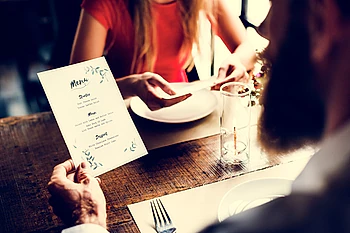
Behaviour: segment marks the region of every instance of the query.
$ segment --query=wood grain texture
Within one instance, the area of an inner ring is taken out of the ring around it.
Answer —
[[[48,202],[49,194],[47,190],[47,186],[53,167],[69,158],[68,151],[52,113],[47,112],[21,117],[11,117],[0,120],[0,210],[1,232],[60,232],[64,226],[60,220],[53,214]],[[209,137],[168,146],[150,151],[148,155],[120,167],[100,176],[102,182],[101,186],[106,196],[108,213],[108,227],[111,232],[139,232],[137,227],[126,205],[145,200],[227,179],[278,164],[292,161],[296,157],[258,157],[259,163],[252,163],[243,168],[231,168],[223,167],[219,162],[219,135]]]

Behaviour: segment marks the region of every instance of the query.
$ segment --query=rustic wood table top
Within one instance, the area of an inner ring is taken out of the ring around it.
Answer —
[[[47,184],[54,166],[70,158],[68,151],[52,113],[46,112],[20,117],[12,117],[0,119],[0,212],[1,232],[60,232],[64,227],[63,223],[54,215],[48,203],[49,194],[47,190]],[[223,167],[219,162],[219,135],[211,136],[150,150],[148,155],[115,169],[100,176],[102,182],[101,186],[106,196],[108,216],[108,227],[111,232],[139,232],[137,227],[126,205],[184,190],[231,178],[240,175],[294,160],[294,156],[274,157],[259,155],[259,163],[252,164],[242,168],[231,168]]]

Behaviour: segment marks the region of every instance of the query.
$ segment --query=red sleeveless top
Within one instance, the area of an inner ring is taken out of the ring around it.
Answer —
[[[135,37],[134,28],[131,16],[128,9],[126,0],[84,0],[82,4],[82,8],[104,26],[108,31],[105,50],[106,58],[115,78],[130,75],[130,71],[131,67],[134,50],[134,43]],[[169,82],[188,82],[187,75],[183,67],[186,59],[181,59],[180,50],[184,37],[181,22],[180,13],[177,6],[177,1],[167,4],[162,4],[152,3],[152,16],[155,21],[157,41],[156,58],[155,64],[153,72],[160,75]],[[188,55],[192,52],[188,50]],[[148,71],[143,69],[143,72]]]

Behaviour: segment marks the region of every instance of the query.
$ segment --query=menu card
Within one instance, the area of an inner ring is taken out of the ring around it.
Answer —
[[[97,176],[140,157],[148,153],[146,148],[128,112],[123,99],[107,63],[104,57],[102,57],[56,69],[38,73],[39,79],[43,87],[61,132],[71,156],[76,166],[85,160],[91,169],[94,176]]]

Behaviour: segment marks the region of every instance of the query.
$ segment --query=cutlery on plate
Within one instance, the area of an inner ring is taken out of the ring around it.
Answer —
[[[176,232],[176,229],[171,220],[160,199],[154,199],[156,200],[151,200],[150,203],[154,220],[155,225],[155,229],[157,233],[172,233]]]

